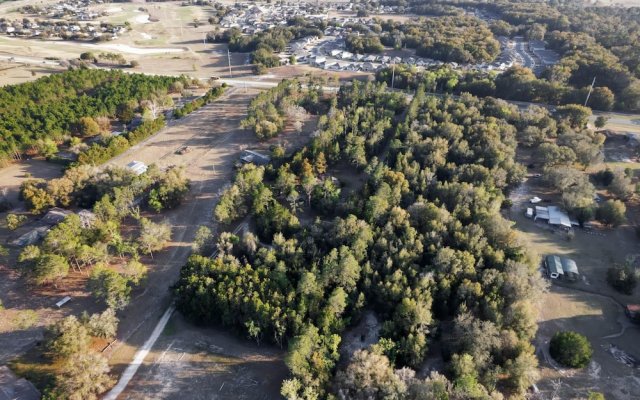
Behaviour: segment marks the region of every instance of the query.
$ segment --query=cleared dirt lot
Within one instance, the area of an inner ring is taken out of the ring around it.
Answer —
[[[19,189],[21,184],[26,180],[33,178],[51,179],[62,176],[63,170],[63,166],[48,162],[44,160],[27,159],[0,169],[0,191],[6,191],[6,196],[14,205],[18,204]],[[5,213],[0,213],[0,217],[4,217]]]
[[[288,371],[283,361],[284,350],[263,345],[259,346],[227,331],[211,328],[198,328],[186,322],[180,314],[175,313],[144,363],[126,389],[120,397],[124,399],[261,399],[279,399],[280,382],[287,376]]]

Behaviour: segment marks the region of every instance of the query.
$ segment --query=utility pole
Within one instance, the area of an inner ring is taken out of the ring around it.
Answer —
[[[230,53],[229,48],[227,52],[228,58],[229,75],[230,78],[232,78],[231,61],[230,57]]]
[[[587,106],[587,103],[589,99],[595,84],[596,79],[595,75],[591,85],[589,89],[589,91],[586,97],[585,101],[584,106]]]

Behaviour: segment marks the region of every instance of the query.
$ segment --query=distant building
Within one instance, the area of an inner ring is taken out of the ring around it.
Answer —
[[[568,258],[555,255],[547,255],[544,264],[548,276],[553,279],[562,279],[572,281],[578,280],[579,274],[578,267],[574,260]]]
[[[322,56],[316,56],[315,58],[311,59],[310,60],[310,61],[313,65],[323,67],[325,64],[327,60],[326,57]]]

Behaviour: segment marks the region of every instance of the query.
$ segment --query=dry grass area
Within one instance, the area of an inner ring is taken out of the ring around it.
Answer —
[[[62,166],[58,164],[52,163],[39,159],[28,159],[10,165],[6,167],[0,168],[0,190],[6,193],[7,198],[16,206],[18,203],[19,189],[21,184],[26,180],[34,178],[50,179],[62,176],[63,170]],[[4,218],[5,214],[0,212],[0,218]]]
[[[11,85],[18,84],[30,81],[59,72],[64,71],[60,68],[58,68],[35,66],[22,64],[10,63],[4,61],[0,61],[0,86],[5,85]]]

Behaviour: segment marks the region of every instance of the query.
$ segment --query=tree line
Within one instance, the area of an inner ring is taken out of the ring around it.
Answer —
[[[514,66],[501,73],[468,71],[457,71],[448,66],[444,66],[420,70],[412,65],[400,64],[381,69],[376,74],[376,79],[391,86],[393,78],[393,88],[415,90],[419,85],[423,85],[428,90],[434,92],[459,94],[465,92],[482,97],[490,96],[503,99],[556,105],[579,104],[584,102],[590,89],[588,86],[576,88],[566,84],[553,83],[537,77],[530,69],[518,66]],[[615,101],[615,94],[605,86],[596,85],[592,91],[589,100],[589,107],[597,110],[608,111],[618,106]]]
[[[158,132],[165,127],[165,119],[163,115],[158,115],[157,109],[163,105],[163,96],[154,93],[153,98],[145,103],[145,113],[148,114],[141,124],[131,131],[118,136],[110,136],[100,141],[94,143],[89,147],[80,153],[76,162],[72,163],[72,166],[83,165],[98,165],[104,163],[114,157],[125,152],[131,147],[139,143]],[[176,118],[181,118],[220,97],[224,93],[225,85],[212,88],[202,96],[197,98],[174,110],[173,116]],[[134,110],[132,105],[131,109],[120,109],[121,117],[129,119],[133,114]],[[123,106],[126,108],[130,106]]]
[[[195,321],[223,324],[259,342],[266,341],[288,346],[286,362],[293,376],[282,384],[282,394],[289,399],[342,398],[367,394],[372,398],[420,398],[420,388],[452,398],[488,398],[504,393],[523,393],[535,379],[536,360],[531,342],[536,329],[533,300],[546,288],[525,248],[500,212],[507,191],[521,181],[526,170],[514,160],[518,129],[530,124],[517,110],[506,112],[500,101],[464,95],[458,100],[427,96],[421,87],[410,104],[402,94],[386,92],[384,85],[355,83],[341,88],[328,113],[320,117],[318,129],[309,146],[289,156],[282,155],[267,167],[243,166],[213,213],[225,225],[249,215],[255,221],[256,233],[219,235],[215,259],[194,255],[185,266],[174,289],[178,308]],[[381,321],[380,340],[374,347],[355,354],[345,367],[337,369],[342,331],[360,319],[365,310],[373,310]],[[413,371],[425,361],[430,344],[440,342],[447,375],[437,375],[417,380]],[[345,167],[357,172],[365,181],[349,191],[342,190],[339,171]],[[312,223],[302,224],[296,214],[303,208],[316,218]]]

